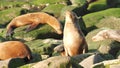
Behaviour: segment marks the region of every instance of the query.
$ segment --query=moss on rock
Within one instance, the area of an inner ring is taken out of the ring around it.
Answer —
[[[1,11],[0,12],[0,27],[2,27],[6,25],[6,23],[7,25],[9,21],[10,23],[10,20],[19,15],[20,15],[21,12],[19,12],[23,9],[19,8],[12,8],[8,9],[5,10]]]
[[[98,0],[94,2],[89,4],[89,7],[87,8],[89,12],[94,12],[104,10],[108,8],[106,1],[107,0]]]
[[[108,9],[101,11],[96,12],[87,14],[88,15],[83,16],[83,19],[87,28],[87,30],[88,32],[96,28],[95,24],[99,23],[100,20],[105,18],[108,17],[112,16],[116,17],[120,17],[120,9],[118,8],[112,8]]]
[[[58,45],[62,43],[62,41],[53,39],[48,39],[42,40],[44,39],[40,39],[36,40],[27,42],[26,43],[30,48],[33,53],[41,54],[46,55],[47,55],[51,56],[53,52],[53,48]]]
[[[100,20],[99,23],[98,22],[95,26],[98,28],[105,28],[116,29],[120,29],[119,25],[120,27],[120,18],[114,17],[115,16],[111,16],[109,17],[105,17],[105,18]]]
[[[56,17],[59,17],[60,15],[61,9],[66,5],[62,4],[54,4],[50,5],[44,8],[42,11],[45,12],[52,14]]]
[[[34,0],[29,3],[36,5],[45,4],[54,4],[59,3],[57,4],[61,3],[65,3],[65,4],[69,1],[67,0]]]

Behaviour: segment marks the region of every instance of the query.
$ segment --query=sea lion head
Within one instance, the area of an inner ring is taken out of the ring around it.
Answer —
[[[92,38],[93,41],[100,41],[108,38],[108,33],[107,35],[108,30],[103,30],[99,32],[94,36]]]
[[[66,14],[65,18],[66,16],[66,21],[70,22],[68,21],[73,22],[74,22],[78,20],[77,17],[77,16],[74,12],[70,11],[66,11],[65,16]]]

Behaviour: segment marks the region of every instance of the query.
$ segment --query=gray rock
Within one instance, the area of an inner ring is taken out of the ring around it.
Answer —
[[[112,59],[114,60],[109,60],[98,63],[95,64],[90,67],[91,68],[108,68],[106,67],[113,68],[120,68],[120,59]]]
[[[76,63],[69,57],[55,56],[56,57],[47,58],[49,59],[45,60],[39,62],[32,66],[32,68],[41,68],[39,67],[46,68],[81,68],[81,66]]]
[[[79,64],[85,68],[89,68],[94,64],[100,62],[104,60],[99,54],[94,54],[96,55],[92,55],[85,59],[81,62]]]
[[[25,64],[24,60],[19,58],[12,58],[5,60],[1,60],[0,63],[0,68],[16,68],[20,66]]]

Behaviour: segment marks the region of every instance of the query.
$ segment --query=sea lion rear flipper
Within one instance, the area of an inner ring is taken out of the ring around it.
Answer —
[[[12,35],[13,33],[13,28],[9,28],[7,31],[6,36],[7,37]]]
[[[38,24],[33,23],[24,31],[28,32],[33,29],[36,28]]]

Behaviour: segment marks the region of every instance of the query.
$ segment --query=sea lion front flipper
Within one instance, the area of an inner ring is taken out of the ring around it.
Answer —
[[[33,23],[24,31],[28,32],[37,27],[38,24]]]

